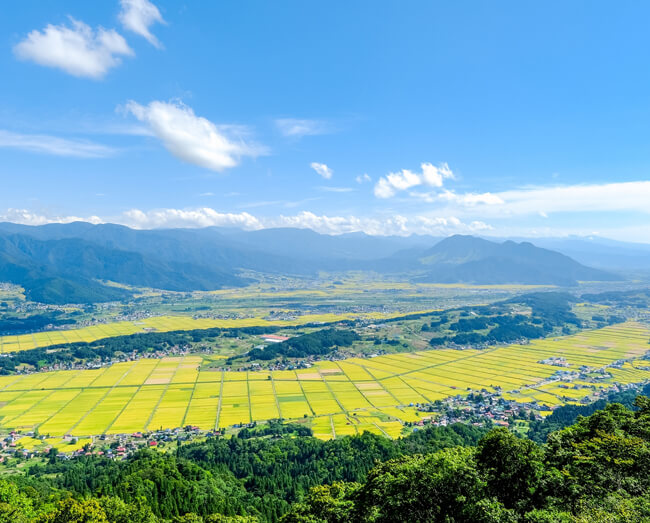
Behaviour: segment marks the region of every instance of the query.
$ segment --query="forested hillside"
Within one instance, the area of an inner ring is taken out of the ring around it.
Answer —
[[[143,451],[121,462],[95,456],[60,461],[54,452],[43,464],[26,467],[26,473],[8,476],[0,481],[0,521],[82,522],[237,521],[342,522],[444,521],[449,522],[588,522],[610,521],[643,522],[650,517],[650,398],[639,396],[634,411],[614,403],[549,436],[545,445],[518,437],[504,428],[490,431],[470,426],[432,427],[395,441],[367,433],[324,442],[309,436],[298,436],[295,427],[269,426],[269,430],[247,431],[232,439],[214,439],[178,447],[175,453]]]
[[[312,277],[320,272],[372,271],[427,283],[534,284],[575,285],[578,280],[608,281],[622,279],[617,275],[585,266],[560,253],[537,247],[527,242],[494,242],[471,236],[454,235],[439,242],[437,238],[374,237],[362,234],[335,236],[291,228],[242,231],[214,228],[195,229],[137,230],[112,224],[93,225],[86,223],[52,224],[36,227],[0,222],[0,280],[24,287],[28,298],[34,301],[57,304],[103,302],[128,298],[132,294],[124,289],[102,284],[105,280],[137,287],[147,287],[175,291],[211,290],[244,285],[251,280],[241,277],[242,271]]]

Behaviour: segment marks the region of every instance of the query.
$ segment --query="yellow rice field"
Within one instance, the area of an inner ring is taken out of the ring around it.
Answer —
[[[404,314],[391,314],[365,313],[363,314],[307,314],[298,316],[293,320],[268,320],[260,317],[233,319],[222,319],[194,318],[187,316],[158,316],[135,321],[125,321],[94,325],[81,328],[62,330],[56,330],[31,334],[0,336],[0,354],[45,347],[61,344],[81,342],[91,342],[106,338],[150,332],[165,332],[215,328],[239,328],[265,326],[285,327],[305,325],[312,323],[330,323],[352,319],[384,319],[398,317]],[[414,313],[432,312],[430,311],[418,311]]]
[[[417,421],[419,415],[412,406],[479,390],[500,388],[505,399],[537,403],[549,407],[579,400],[615,383],[639,383],[650,379],[650,371],[644,369],[646,362],[640,359],[649,349],[650,329],[642,324],[631,322],[560,338],[540,340],[524,345],[514,345],[481,350],[435,350],[317,363],[312,368],[293,371],[223,372],[201,367],[203,360],[200,356],[170,357],[159,359],[143,359],[94,370],[64,371],[0,377],[0,430],[38,430],[41,434],[87,436],[108,433],[125,433],[193,425],[208,429],[279,418],[292,419],[311,418],[314,431],[319,437],[333,437],[369,430],[395,437],[401,432],[401,421]],[[582,365],[596,370],[619,360],[629,360],[619,368],[606,369],[612,375],[595,383],[583,380],[547,380],[559,370],[577,370]],[[538,362],[553,356],[565,358],[569,365],[566,369]]]

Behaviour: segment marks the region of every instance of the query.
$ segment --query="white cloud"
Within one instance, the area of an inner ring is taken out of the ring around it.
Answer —
[[[480,204],[491,205],[498,205],[504,203],[501,197],[496,194],[491,193],[469,193],[463,194],[459,196],[455,195],[463,204],[471,206]],[[448,194],[454,194],[453,192]]]
[[[0,215],[0,222],[9,222],[35,226],[51,223],[68,223],[80,221],[88,222],[93,224],[104,223],[102,219],[96,216],[90,216],[88,217],[47,215],[35,213],[25,209],[19,209],[9,208],[6,212]]]
[[[374,191],[375,196],[379,198],[388,198],[394,196],[397,191],[401,191],[421,184],[422,182],[419,175],[408,170],[403,170],[397,173],[391,173],[384,177],[380,178],[375,186]]]
[[[14,53],[19,59],[32,61],[44,66],[58,68],[74,76],[102,79],[111,68],[115,67],[121,63],[121,56],[130,56],[134,54],[123,37],[114,30],[107,30],[101,27],[95,30],[82,22],[70,17],[70,26],[48,24],[43,31],[33,30],[26,37],[14,47]]]
[[[396,173],[391,173],[379,179],[374,188],[374,193],[376,197],[383,199],[392,197],[398,192],[422,185],[439,188],[442,186],[445,179],[453,179],[454,175],[445,162],[437,167],[429,163],[421,163],[422,173],[415,173],[409,170],[404,169]]]
[[[454,217],[403,216],[399,215],[382,218],[371,218],[352,216],[335,216],[317,215],[307,210],[293,216],[283,216],[267,221],[264,225],[274,227],[287,227],[308,228],[324,234],[338,234],[354,232],[365,232],[366,234],[383,236],[388,235],[401,235],[420,234],[443,235],[458,233],[475,233],[490,230],[490,226],[480,221],[465,223]]]
[[[4,130],[0,130],[0,147],[18,149],[38,153],[69,157],[90,158],[103,158],[113,155],[116,151],[109,147],[99,144],[87,141],[67,139],[46,135],[29,135],[16,133]]]
[[[412,192],[408,195],[417,198],[428,203],[438,202],[440,201],[456,203],[465,206],[472,206],[480,204],[493,205],[503,204],[504,202],[497,194],[489,193],[465,193],[459,194],[449,190],[445,190],[441,192]]]
[[[164,209],[145,211],[134,209],[125,212],[119,220],[123,224],[136,228],[144,229],[161,228],[192,228],[214,226],[221,226],[238,227],[243,229],[252,230],[262,228],[261,222],[255,217],[246,212],[240,213],[221,213],[211,208],[205,207],[197,209],[186,210],[174,209]]]
[[[310,167],[325,179],[331,179],[333,174],[333,170],[323,163],[313,162],[310,165]]]
[[[545,187],[533,187],[495,193],[504,202],[500,209],[510,214],[519,214],[569,212],[635,211],[650,214],[650,181],[631,182]]]
[[[355,178],[356,182],[359,184],[360,184],[371,181],[371,177],[366,173],[362,174],[364,175],[360,175]]]
[[[451,191],[445,191],[439,194],[430,195],[419,193],[415,194],[426,201],[446,201],[449,206],[449,212],[462,212],[468,214],[478,214],[482,216],[501,217],[532,215],[547,217],[554,213],[617,212],[629,212],[650,213],[650,181],[637,181],[613,183],[542,187],[530,187],[492,193],[470,193],[458,194]]]
[[[400,235],[419,234],[444,235],[456,233],[480,233],[491,230],[491,226],[479,221],[465,223],[455,217],[404,216],[398,215],[383,217],[333,216],[319,215],[309,211],[303,211],[294,215],[269,217],[256,217],[246,212],[238,213],[224,213],[208,207],[191,209],[158,209],[146,211],[138,209],[132,209],[115,218],[105,219],[94,216],[83,218],[72,216],[48,216],[32,213],[26,210],[9,209],[4,215],[0,215],[0,220],[33,225],[41,225],[47,223],[66,223],[74,221],[87,221],[93,223],[118,223],[138,229],[173,228],[193,228],[213,226],[238,227],[247,230],[282,227],[308,228],[324,234],[339,234],[353,232],[364,232],[371,235]]]
[[[433,187],[442,187],[444,179],[453,179],[454,176],[448,165],[444,163],[437,167],[429,163],[424,163],[421,165],[422,171],[422,180],[424,184]]]
[[[286,137],[300,138],[304,136],[309,136],[325,134],[331,131],[329,125],[322,121],[316,120],[288,118],[275,119],[276,126],[281,134]]]
[[[196,116],[191,108],[179,102],[168,102],[154,101],[145,106],[130,100],[126,105],[125,109],[148,126],[154,135],[161,140],[166,149],[175,156],[186,162],[215,171],[219,171],[236,166],[243,156],[257,156],[265,153],[265,148],[244,142],[241,126],[219,126],[203,117]]]
[[[145,211],[134,209],[127,212],[117,219],[118,222],[132,227],[145,229],[154,228],[185,228],[215,226],[230,226],[250,230],[279,227],[308,228],[324,234],[339,234],[351,232],[363,232],[373,235],[407,235],[413,233],[439,235],[458,233],[474,233],[488,231],[492,227],[480,221],[465,223],[454,217],[429,217],[423,216],[407,217],[398,215],[382,218],[371,218],[352,216],[336,216],[318,215],[309,211],[302,211],[295,215],[270,217],[256,217],[246,212],[240,213],[222,213],[210,208],[204,207],[196,209],[164,209]]]
[[[162,44],[158,40],[149,30],[150,26],[156,23],[166,24],[160,12],[156,6],[147,0],[120,0],[121,10],[118,16],[125,29],[133,32],[143,37],[150,43],[158,48],[162,48]]]

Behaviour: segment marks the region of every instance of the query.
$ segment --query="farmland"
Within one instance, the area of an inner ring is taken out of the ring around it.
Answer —
[[[578,400],[614,383],[640,383],[650,378],[647,362],[641,359],[649,349],[650,329],[641,323],[630,322],[564,337],[540,340],[524,345],[512,345],[479,350],[434,350],[320,362],[307,369],[239,372],[208,369],[201,355],[136,360],[93,370],[69,370],[0,377],[0,430],[38,430],[39,434],[87,436],[108,433],[124,433],[192,425],[210,429],[277,418],[292,419],[310,418],[315,435],[326,438],[369,430],[394,437],[400,434],[401,422],[418,419],[412,404],[426,403],[485,389],[489,391],[501,390],[504,399],[535,403],[546,408]],[[577,371],[582,365],[593,369],[594,379],[586,380],[549,379],[558,371]],[[568,366],[563,368],[539,361],[562,357]],[[619,360],[627,360],[624,364],[608,367]],[[606,366],[606,374],[594,372]]]
[[[61,344],[81,342],[91,342],[106,338],[150,332],[165,332],[215,328],[240,328],[262,326],[273,326],[277,327],[332,322],[348,319],[352,315],[314,314],[299,316],[290,321],[271,321],[261,318],[222,319],[194,318],[187,316],[161,316],[148,318],[136,321],[125,321],[94,325],[88,327],[0,337],[0,353],[4,353],[46,347]]]
[[[264,282],[239,289],[229,289],[207,292],[181,293],[148,290],[139,295],[137,302],[117,302],[84,308],[76,306],[52,307],[46,310],[55,318],[71,320],[68,328],[38,332],[30,327],[16,333],[4,331],[0,339],[0,354],[75,342],[90,342],[105,338],[153,331],[162,332],[214,328],[239,328],[255,326],[292,326],[310,323],[339,321],[352,318],[375,319],[391,317],[470,304],[485,303],[515,295],[526,290],[536,290],[537,286],[498,285],[478,286],[443,284],[413,284],[400,282],[378,281],[359,275],[336,279],[312,280],[266,277]],[[18,287],[0,284],[0,302],[6,302],[11,308],[0,312],[0,321],[4,315],[25,319],[43,313],[43,305],[25,301]],[[22,312],[11,312],[17,306]]]

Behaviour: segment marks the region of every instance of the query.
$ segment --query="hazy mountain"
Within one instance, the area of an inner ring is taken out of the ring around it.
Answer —
[[[114,224],[103,224],[95,225],[84,222],[75,222],[68,224],[49,224],[41,226],[28,226],[10,223],[0,223],[0,230],[27,235],[43,240],[79,238],[107,247],[156,255],[165,259],[193,263],[218,263],[227,268],[246,268],[264,271],[275,270],[297,273],[305,272],[304,263],[296,263],[294,259],[311,260],[319,264],[327,260],[329,265],[357,260],[374,260],[388,257],[401,250],[413,247],[428,248],[440,239],[428,236],[388,237],[372,236],[362,233],[352,233],[333,236],[318,233],[309,229],[287,228],[266,229],[251,231],[233,228],[210,227],[199,229],[173,229],[137,230]],[[263,260],[259,259],[260,252],[264,254]]]
[[[614,270],[641,270],[650,271],[650,244],[623,242],[597,237],[569,237],[565,238],[543,238],[535,239],[535,245],[559,251],[586,265],[598,268]]]
[[[53,240],[39,240],[26,235],[0,233],[0,280],[22,285],[31,299],[51,303],[105,301],[123,298],[129,294],[123,290],[103,285],[95,280],[108,280],[124,284],[180,291],[217,289],[226,286],[242,285],[244,281],[231,272],[221,270],[218,265],[208,266],[164,261],[153,256],[147,257],[140,253],[106,247],[76,238],[68,238]]]
[[[620,277],[611,273],[582,265],[569,257],[558,252],[537,247],[529,242],[518,243],[510,240],[500,243],[470,236],[455,235],[441,241],[418,257],[419,266],[425,273],[415,279],[421,282],[495,284],[513,283],[530,284],[574,285],[579,281],[597,281],[620,280]]]
[[[0,222],[0,280],[24,285],[31,299],[57,303],[113,300],[124,296],[126,291],[102,285],[98,280],[177,291],[212,290],[227,286],[240,286],[246,282],[239,276],[243,270],[280,274],[314,276],[320,271],[369,270],[427,282],[516,283],[572,285],[579,280],[616,280],[612,274],[585,266],[560,253],[537,247],[527,242],[518,243],[511,241],[500,243],[469,236],[455,236],[442,240],[428,236],[398,237],[374,237],[359,233],[334,236],[320,234],[310,230],[285,228],[250,231],[212,227],[201,229],[137,230],[114,224],[95,225],[80,223],[54,224],[34,227]]]
[[[92,280],[78,275],[71,277],[62,276],[54,269],[48,266],[47,262],[31,256],[22,250],[24,239],[19,237],[0,237],[0,280],[24,286],[28,299],[46,303],[87,302],[117,300],[126,297],[130,294],[120,289],[110,288]]]
[[[437,239],[430,236],[420,236],[414,235],[406,237],[392,236],[371,236],[360,232],[337,235],[336,236],[321,234],[309,229],[283,228],[276,228],[253,231],[231,230],[227,231],[215,229],[240,245],[262,250],[284,257],[288,253],[297,254],[302,258],[311,259],[346,260],[374,260],[390,256],[396,252],[413,247],[430,247]]]

